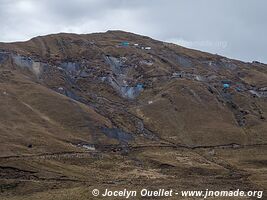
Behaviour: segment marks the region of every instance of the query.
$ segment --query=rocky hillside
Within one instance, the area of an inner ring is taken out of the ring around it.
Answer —
[[[75,189],[84,191],[78,184],[91,180],[95,184],[111,181],[127,180],[122,184],[129,184],[128,177],[134,182],[142,176],[144,181],[152,178],[162,182],[180,176],[181,170],[185,178],[192,175],[190,183],[174,180],[167,183],[188,187],[194,183],[199,184],[195,179],[200,176],[212,185],[230,187],[235,184],[241,187],[247,185],[266,188],[266,179],[259,178],[258,174],[266,173],[267,117],[267,65],[258,62],[248,63],[190,49],[135,34],[119,31],[109,31],[104,33],[77,35],[64,33],[34,38],[26,42],[8,43],[0,43],[0,160],[0,191],[7,199],[27,194],[25,187],[35,187],[29,192],[35,200],[38,195],[47,196],[46,189],[52,187],[49,181],[58,181],[60,186],[55,187],[59,200],[65,188],[71,187],[73,191],[72,195],[76,195]],[[103,172],[114,167],[126,172],[124,179],[115,172],[107,178]],[[231,183],[226,180],[218,184],[215,176],[227,177],[231,175],[233,179]],[[67,160],[63,166],[58,156],[62,156]],[[56,156],[42,160],[38,156]],[[97,178],[92,178],[94,172],[102,175]],[[81,161],[77,154],[87,155]],[[34,160],[30,165],[25,161],[30,158]],[[250,172],[251,166],[256,171]],[[240,167],[244,172],[237,172]],[[86,171],[88,177],[83,177]],[[36,184],[33,180],[41,182]],[[250,174],[254,176],[252,181]]]

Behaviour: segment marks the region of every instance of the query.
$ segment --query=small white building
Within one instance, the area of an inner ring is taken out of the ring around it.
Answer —
[[[148,101],[148,104],[152,104],[154,102],[152,101]]]
[[[59,87],[58,90],[60,91],[64,91],[64,88],[63,87]]]

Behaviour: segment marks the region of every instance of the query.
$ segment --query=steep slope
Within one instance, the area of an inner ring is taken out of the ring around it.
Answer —
[[[30,180],[55,180],[60,182],[63,188],[72,188],[91,179],[96,183],[125,179],[126,186],[128,178],[137,184],[137,179],[147,174],[163,183],[183,187],[186,179],[192,172],[195,176],[191,177],[192,183],[201,184],[195,180],[199,176],[212,185],[216,182],[218,188],[222,187],[230,188],[234,183],[227,182],[227,177],[232,175],[236,186],[257,188],[257,186],[266,188],[266,184],[259,174],[266,173],[266,162],[263,169],[257,165],[258,160],[266,161],[267,127],[266,117],[267,109],[267,66],[257,62],[247,63],[154,40],[150,38],[120,31],[110,31],[103,33],[81,35],[64,33],[33,38],[29,41],[16,43],[0,43],[0,104],[0,142],[0,162],[2,177],[2,189],[10,184],[15,187],[14,194],[25,193],[22,185],[16,187],[17,181]],[[34,177],[20,171],[17,179],[7,174],[7,167],[18,166],[21,170],[34,171]],[[38,192],[45,196],[43,183],[31,192],[33,199]],[[116,170],[108,178],[105,174],[109,168]],[[214,178],[216,174],[226,179],[220,183]],[[232,160],[225,161],[231,155],[238,158],[235,164]],[[175,178],[183,174],[185,180],[177,182]],[[33,159],[31,167],[22,158]],[[247,162],[243,150],[251,153]],[[252,173],[248,161],[257,167]],[[120,170],[126,172],[125,177],[119,176]],[[254,179],[250,181],[248,173],[254,174]],[[47,156],[43,161],[37,156]],[[93,177],[93,173],[98,173],[100,177]],[[4,193],[9,193],[9,189],[3,189]],[[244,172],[237,172],[240,168]],[[218,153],[215,157],[214,150]],[[79,198],[89,197],[85,195]],[[61,161],[62,157],[67,160]],[[63,182],[68,180],[72,183]],[[243,177],[241,181],[238,176]]]
[[[76,101],[69,99],[64,96],[53,91],[39,84],[33,82],[23,75],[20,74],[16,71],[1,69],[1,74],[5,74],[6,80],[1,82],[1,97],[0,102],[1,118],[0,122],[1,132],[0,136],[2,144],[0,148],[1,156],[18,155],[47,152],[52,151],[74,150],[71,144],[72,141],[89,141],[101,131],[96,127],[105,126],[110,126],[109,120],[101,116],[91,109]],[[33,148],[28,148],[30,144]]]
[[[235,143],[240,144],[252,144],[266,141],[266,111],[266,69],[265,65],[244,63],[219,56],[190,50],[177,46],[153,40],[149,38],[122,32],[110,32],[103,34],[82,35],[68,34],[51,35],[46,37],[37,37],[25,43],[1,44],[3,51],[12,51],[10,63],[14,66],[26,69],[34,74],[33,79],[45,86],[93,108],[98,113],[108,118],[112,118],[114,126],[136,135],[146,133],[138,131],[138,124],[145,122],[143,126],[147,127],[155,135],[166,140],[171,140],[177,144],[190,145],[219,145]],[[121,109],[123,105],[129,109]]]

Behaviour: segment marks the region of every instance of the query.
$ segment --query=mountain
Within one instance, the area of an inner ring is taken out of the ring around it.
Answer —
[[[189,49],[176,45],[151,39],[147,37],[121,31],[109,31],[105,33],[86,34],[82,35],[63,33],[37,37],[25,42],[7,43],[0,43],[0,195],[5,199],[94,199],[91,193],[92,189],[97,188],[103,192],[104,188],[117,189],[128,188],[137,189],[145,187],[156,190],[160,185],[164,188],[218,190],[222,189],[267,190],[267,120],[267,65],[257,62],[247,63],[212,54]]]

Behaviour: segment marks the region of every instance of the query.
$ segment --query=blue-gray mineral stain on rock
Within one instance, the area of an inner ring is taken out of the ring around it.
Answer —
[[[191,60],[188,58],[184,56],[178,55],[176,55],[175,58],[176,61],[180,66],[185,67],[192,67],[192,65],[193,65]]]
[[[69,62],[65,62],[61,63],[60,67],[64,69],[69,72],[76,72],[80,70],[80,65],[79,63]]]
[[[80,72],[79,77],[84,78],[86,78],[90,76],[91,75],[87,72],[83,70],[83,71]]]
[[[110,138],[118,140],[120,143],[125,144],[134,139],[134,137],[129,133],[125,132],[120,129],[116,128],[103,128],[101,129],[106,136]]]
[[[128,72],[131,67],[132,66],[127,66],[124,62],[126,58],[117,58],[110,56],[105,56],[105,60],[106,62],[110,67],[113,73],[113,75],[108,77],[105,80],[108,84],[112,86],[114,90],[115,90],[123,97],[129,99],[133,99],[137,97],[144,89],[144,88],[143,84],[139,83],[135,85],[129,85],[127,81],[127,79],[131,79],[131,77],[129,77]]]
[[[0,52],[0,64],[6,62],[7,61],[9,56],[8,55],[8,54],[4,52]]]
[[[136,86],[134,87],[124,86],[120,88],[120,92],[122,96],[129,99],[133,99],[137,97],[143,90],[143,88],[141,87]]]
[[[110,65],[111,69],[115,75],[120,75],[125,73],[125,69],[127,67],[123,65],[123,61],[120,60],[120,59],[110,56],[105,56],[105,61]]]
[[[65,95],[70,98],[74,100],[79,101],[80,99],[80,97],[78,96],[73,92],[69,90],[65,90]]]
[[[44,69],[47,65],[47,64],[41,62],[35,61],[29,57],[22,56],[18,55],[12,55],[12,58],[15,64],[20,67],[24,69],[28,69],[32,72],[38,77],[41,75]]]
[[[60,67],[64,69],[64,70],[72,75],[78,75],[80,73],[81,67],[80,63],[72,62],[64,62],[62,63],[61,63]]]

